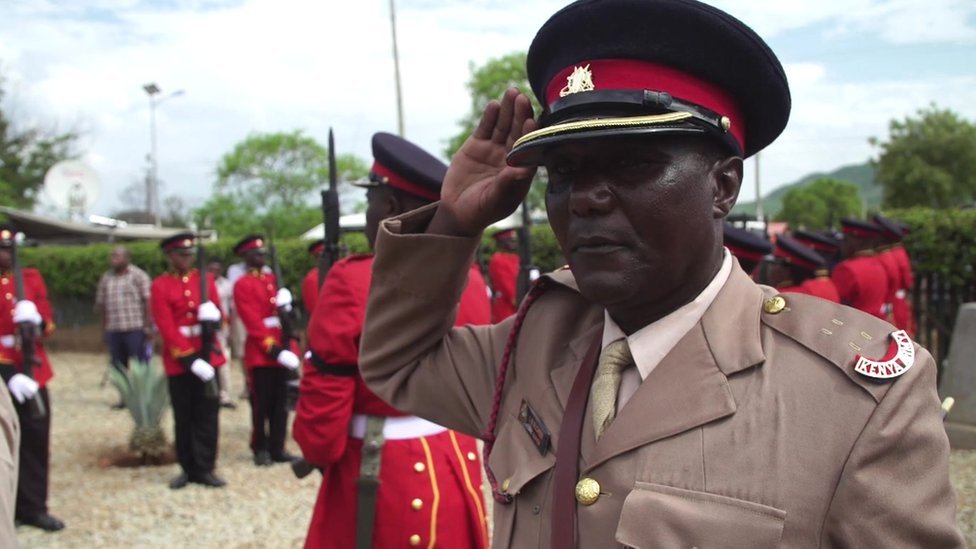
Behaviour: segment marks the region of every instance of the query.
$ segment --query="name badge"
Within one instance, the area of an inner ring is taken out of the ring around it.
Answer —
[[[548,429],[531,406],[523,398],[519,411],[518,420],[528,434],[539,451],[543,456],[547,453],[550,447],[550,443],[551,435]]]

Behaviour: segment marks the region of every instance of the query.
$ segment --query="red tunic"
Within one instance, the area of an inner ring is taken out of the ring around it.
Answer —
[[[343,549],[355,547],[357,480],[360,471],[362,440],[349,434],[354,414],[410,418],[392,408],[369,391],[355,370],[358,362],[358,349],[371,275],[372,255],[358,255],[345,258],[331,267],[308,327],[310,349],[328,365],[353,369],[351,376],[323,375],[309,361],[305,362],[292,434],[309,462],[326,468],[306,540],[306,548]],[[487,520],[481,490],[481,463],[474,438],[451,431],[445,431],[415,438],[387,439],[383,445],[372,547],[381,549],[417,546],[485,549],[487,545]],[[489,323],[490,309],[485,283],[474,267],[460,305],[457,325]]]
[[[302,292],[302,300],[307,315],[310,319],[318,298],[319,280],[318,282],[319,273],[319,267],[314,267],[306,274],[302,282],[301,288]]]
[[[906,330],[913,338],[916,330],[915,320],[911,303],[908,298],[908,292],[913,291],[915,282],[909,256],[903,245],[897,244],[891,249],[899,274],[899,288],[896,292],[896,298],[893,304],[893,316],[895,325]]]
[[[161,336],[163,348],[162,354],[165,373],[170,377],[189,373],[179,362],[180,358],[192,355],[200,352],[202,345],[197,317],[197,311],[200,304],[199,272],[195,269],[184,275],[168,272],[157,277],[152,283],[150,304],[153,319]],[[227,361],[216,337],[209,362],[212,366],[219,367]],[[209,299],[223,310],[212,274],[207,273]]]
[[[490,257],[488,268],[491,281],[494,291],[492,301],[492,322],[497,323],[514,314],[517,308],[517,280],[520,265],[519,256],[513,253],[497,252]]]
[[[887,296],[887,276],[880,262],[873,256],[861,256],[842,261],[835,268],[831,277],[836,286],[842,303],[876,316],[885,320],[885,314],[884,310]]]
[[[16,327],[13,321],[13,313],[16,300],[13,272],[5,271],[0,274],[0,325],[0,364],[12,364],[18,372],[22,372],[22,356],[20,350],[15,344]],[[50,335],[55,327],[52,308],[47,296],[46,284],[40,272],[32,268],[23,268],[24,291],[26,300],[34,302],[44,322],[44,336]],[[53,376],[53,371],[40,338],[35,343],[35,356],[41,363],[32,367],[31,375],[42,389]]]
[[[799,285],[780,289],[780,293],[798,293],[810,295],[836,303],[840,303],[840,298],[836,287],[834,283],[829,277],[823,276],[824,277],[811,278],[804,281]]]
[[[234,284],[234,297],[235,309],[245,328],[246,334],[243,363],[248,371],[256,367],[285,367],[277,364],[277,357],[271,355],[274,348],[283,349],[282,340],[282,332],[276,305],[277,286],[274,274],[255,269],[251,269]]]

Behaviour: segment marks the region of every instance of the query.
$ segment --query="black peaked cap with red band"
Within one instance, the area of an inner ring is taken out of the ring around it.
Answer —
[[[820,253],[824,253],[829,255],[837,252],[840,248],[840,242],[836,239],[828,235],[805,230],[797,230],[792,232],[792,238],[802,244]]]
[[[194,234],[186,232],[184,233],[178,233],[164,239],[160,242],[160,247],[162,250],[167,252],[177,250],[193,249],[196,245],[196,238]]]
[[[875,238],[883,236],[884,231],[882,227],[875,223],[868,221],[849,218],[841,218],[842,231],[845,235],[849,235],[857,237],[870,238]]]
[[[823,257],[812,249],[787,235],[779,235],[775,246],[774,255],[785,260],[789,264],[811,272],[815,272],[826,268],[826,263]]]
[[[904,234],[904,226],[900,223],[894,220],[885,217],[880,214],[875,214],[873,217],[874,222],[881,227],[886,237],[897,240],[901,240]]]
[[[545,147],[567,140],[624,135],[648,135],[670,133],[712,135],[732,152],[747,158],[768,145],[786,128],[792,102],[785,73],[775,54],[751,28],[721,10],[693,0],[579,0],[560,10],[541,27],[529,49],[526,68],[532,89],[544,109],[539,119],[539,129],[518,139],[508,157],[508,163],[517,166],[539,165]]]
[[[265,252],[265,239],[263,235],[257,234],[253,234],[244,237],[234,246],[233,251],[236,255],[241,256],[250,251],[257,250],[261,252]]]
[[[726,223],[723,228],[724,234],[724,245],[729,249],[732,254],[738,258],[755,262],[759,262],[766,255],[773,251],[773,245],[766,239],[750,231],[744,229],[738,228]]]
[[[374,162],[367,182],[356,182],[357,187],[377,187],[386,185],[431,202],[439,200],[441,186],[448,166],[418,146],[396,135],[382,132],[373,135],[372,148]]]
[[[310,244],[307,249],[308,253],[312,255],[319,255],[324,252],[326,244],[324,239],[318,239]]]
[[[11,247],[16,243],[17,228],[13,225],[9,223],[2,223],[0,226],[0,247]]]

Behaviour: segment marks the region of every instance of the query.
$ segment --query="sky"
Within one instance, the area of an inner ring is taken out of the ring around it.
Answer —
[[[80,132],[83,158],[99,174],[100,192],[89,213],[108,215],[122,207],[122,190],[144,179],[150,145],[150,106],[143,85],[154,81],[162,91],[156,111],[159,174],[163,195],[179,195],[190,205],[199,205],[211,194],[218,159],[251,133],[301,130],[325,144],[329,128],[334,127],[337,151],[370,159],[370,138],[376,131],[398,131],[389,0],[5,0],[0,3],[0,68],[7,94],[2,107],[23,124]],[[934,103],[976,121],[976,3],[972,0],[717,0],[713,3],[750,25],[770,44],[787,71],[794,106],[786,131],[760,155],[759,173],[763,194],[812,172],[826,172],[878,156],[868,138],[887,138],[889,120],[908,117]],[[458,122],[471,108],[466,86],[471,65],[527,48],[540,25],[566,3],[545,0],[395,0],[406,137],[442,158],[446,140],[458,132]],[[740,202],[755,198],[756,163],[749,160]]]

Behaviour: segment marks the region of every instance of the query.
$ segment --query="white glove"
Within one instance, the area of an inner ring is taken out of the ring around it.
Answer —
[[[221,318],[221,314],[219,308],[211,301],[207,301],[199,305],[197,317],[199,322],[218,322]]]
[[[278,307],[284,307],[286,311],[290,311],[292,306],[293,298],[291,292],[286,288],[283,287],[278,290],[276,295],[275,302]]]
[[[14,311],[13,320],[15,324],[26,322],[36,325],[40,325],[42,322],[42,318],[36,306],[32,301],[26,300],[21,300],[16,302]]]
[[[22,404],[28,399],[33,398],[37,393],[39,389],[38,383],[29,377],[20,373],[13,375],[7,384],[11,393],[18,402]]]
[[[281,350],[277,356],[277,362],[281,365],[291,370],[297,369],[300,364],[300,359],[296,354],[289,350]]]
[[[215,371],[212,365],[205,361],[198,358],[191,364],[191,372],[204,382],[207,382],[215,376]]]
[[[534,267],[529,270],[529,281],[534,281],[541,277],[540,270],[537,268]]]

